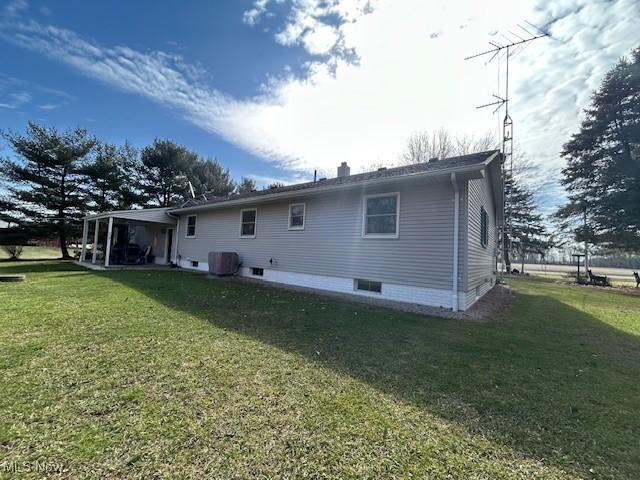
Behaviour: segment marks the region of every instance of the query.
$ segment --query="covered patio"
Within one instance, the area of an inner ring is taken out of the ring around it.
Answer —
[[[121,265],[144,265],[151,264],[164,265],[171,264],[174,260],[176,255],[177,219],[170,215],[168,208],[155,208],[153,209],[115,211],[88,216],[84,218],[80,262],[98,266],[109,267]]]

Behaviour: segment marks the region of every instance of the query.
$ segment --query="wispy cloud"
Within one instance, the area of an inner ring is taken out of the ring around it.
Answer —
[[[60,104],[57,104],[47,103],[37,106],[42,110],[49,111],[57,109],[64,105]]]
[[[18,15],[28,9],[28,2],[25,0],[10,0],[6,5],[4,9],[5,14],[9,17],[13,17]]]
[[[153,101],[177,110],[192,123],[225,139],[259,156],[289,165],[298,161],[293,152],[287,152],[286,146],[270,140],[269,132],[259,124],[246,117],[253,110],[269,104],[273,98],[259,97],[249,101],[238,101],[207,85],[205,73],[198,67],[184,62],[181,56],[159,51],[141,52],[125,46],[106,47],[83,37],[69,30],[31,20],[19,22],[0,23],[0,38],[65,63],[87,76],[124,91],[141,95]]]
[[[10,92],[3,92],[3,88],[0,84],[0,108],[12,109],[16,109],[21,107],[27,104],[31,101],[32,97],[31,93],[26,91]]]
[[[501,115],[474,108],[498,92],[498,74],[504,63],[463,62],[465,56],[485,47],[492,31],[506,32],[524,19],[549,27],[553,38],[541,40],[518,54],[512,62],[512,105],[517,141],[540,168],[540,177],[558,178],[560,146],[579,125],[582,111],[606,70],[635,45],[640,5],[636,0],[578,0],[571,2],[444,1],[404,0],[290,0],[286,17],[269,20],[277,23],[273,39],[280,44],[301,46],[309,53],[304,76],[294,76],[289,71],[273,72],[258,95],[241,101],[213,88],[205,72],[176,55],[155,51],[140,51],[124,46],[108,46],[59,27],[25,19],[0,22],[0,38],[63,62],[89,77],[171,108],[194,124],[254,154],[295,171],[333,173],[335,164],[347,160],[357,172],[366,165],[394,162],[411,132],[442,127],[461,134],[481,134],[490,129],[499,134]],[[270,13],[274,4],[284,9],[283,0],[257,0],[242,18],[247,25],[255,25]],[[557,182],[545,188],[556,195]]]
[[[11,109],[17,109],[37,102],[41,102],[40,109],[46,110],[50,110],[64,106],[76,100],[74,96],[65,92],[38,84],[33,82],[22,80],[12,76],[0,73],[0,108]]]

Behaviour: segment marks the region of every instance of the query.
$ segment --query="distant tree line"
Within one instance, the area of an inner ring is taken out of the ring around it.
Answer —
[[[228,168],[223,168],[215,158],[204,158],[170,140],[155,139],[151,145],[139,150],[128,144],[116,145],[100,141],[81,128],[61,132],[29,122],[25,133],[3,132],[3,136],[15,153],[15,158],[0,160],[0,195],[0,219],[9,224],[9,228],[3,229],[1,243],[8,245],[18,245],[29,239],[55,238],[59,240],[62,256],[69,257],[68,242],[80,236],[82,216],[112,210],[180,205],[191,197],[191,187],[196,197],[204,195],[226,195],[234,191],[250,191],[256,188],[254,180],[243,178],[238,185],[231,177]]]

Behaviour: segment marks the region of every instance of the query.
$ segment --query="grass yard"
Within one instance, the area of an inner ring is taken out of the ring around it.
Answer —
[[[51,478],[401,478],[551,479],[556,478],[638,479],[640,472],[640,297],[531,279],[514,282],[519,296],[509,316],[484,323],[430,318],[300,293],[235,282],[207,280],[203,275],[176,271],[94,272],[64,262],[0,263],[0,273],[27,273],[26,284],[0,284],[0,463],[0,478],[43,478],[32,465],[49,466]]]
[[[48,259],[57,259],[61,258],[61,251],[59,247],[49,247],[29,246],[25,246],[22,254],[20,258],[21,260]],[[10,255],[0,246],[0,260],[4,260],[9,259]]]

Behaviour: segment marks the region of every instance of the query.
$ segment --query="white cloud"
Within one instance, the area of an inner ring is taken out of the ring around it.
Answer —
[[[140,52],[124,46],[103,46],[67,30],[30,21],[0,23],[0,33],[5,39],[64,62],[85,74],[122,90],[138,94],[176,110],[195,124],[258,156],[298,172],[318,169],[320,175],[333,175],[336,164],[347,160],[356,172],[368,165],[394,162],[411,132],[444,127],[456,133],[480,134],[490,130],[498,135],[502,114],[492,115],[490,109],[476,110],[475,106],[490,101],[492,93],[498,93],[498,67],[504,74],[504,61],[495,61],[485,67],[483,60],[465,62],[463,58],[488,46],[493,31],[507,32],[525,19],[549,28],[554,38],[538,40],[516,55],[511,65],[512,112],[517,140],[547,179],[558,173],[560,147],[579,126],[581,112],[606,71],[637,42],[636,23],[640,10],[637,0],[583,0],[555,2],[460,1],[386,0],[290,0],[288,15],[282,21],[273,39],[284,46],[301,45],[310,55],[306,76],[296,77],[289,72],[272,72],[259,95],[239,101],[210,86],[200,70],[184,62],[181,57],[160,52]],[[271,1],[258,0],[242,19],[251,26],[270,13]],[[557,183],[546,188],[555,193]]]
[[[11,79],[11,77],[0,76],[0,108],[11,109],[17,109],[31,102],[33,96],[30,92],[21,90],[21,91],[6,92],[7,87],[15,87],[15,83],[13,86],[7,79]]]
[[[20,92],[10,94],[10,96],[16,103],[21,104],[27,103],[31,101],[32,97],[32,94],[28,92],[24,91]]]
[[[321,25],[305,34],[302,41],[307,51],[308,51],[312,54],[319,55],[328,54],[333,48],[339,40],[338,30],[334,27],[327,25]]]
[[[10,0],[5,7],[5,14],[10,17],[17,16],[22,12],[28,9],[28,2],[25,0]]]
[[[467,55],[488,48],[487,40],[506,41],[502,34],[515,38],[510,32],[526,20],[549,27],[553,38],[539,40],[517,52],[511,63],[511,107],[517,142],[538,166],[547,190],[557,193],[557,184],[547,185],[546,179],[559,176],[561,146],[579,127],[582,109],[588,105],[590,95],[616,60],[637,45],[636,20],[640,14],[640,4],[634,0],[541,2],[402,1],[380,0],[370,2],[346,1],[292,0],[290,13],[275,40],[284,45],[302,45],[311,54],[328,54],[328,58],[314,60],[309,67],[309,75],[302,79],[288,78],[272,84],[271,101],[239,105],[238,118],[251,118],[251,128],[265,131],[270,145],[282,145],[294,168],[320,167],[330,172],[339,161],[347,160],[357,169],[368,163],[388,163],[395,160],[409,133],[419,130],[445,127],[454,132],[476,134],[490,130],[499,135],[503,112],[491,116],[490,109],[477,111],[474,106],[491,101],[491,93],[504,93],[504,80],[498,85],[498,74],[504,74],[505,62],[497,60],[486,66],[483,59],[466,62],[462,60]],[[330,31],[334,32],[324,44],[305,41]],[[340,54],[353,51],[359,61],[352,62]],[[324,20],[329,11],[338,17],[339,22]],[[492,38],[489,32],[502,32]]]
[[[42,110],[49,111],[57,109],[61,107],[63,105],[61,104],[57,104],[48,103],[40,105],[39,104],[39,108]]]
[[[255,0],[252,7],[248,10],[244,12],[243,17],[243,22],[247,24],[252,26],[258,24],[261,20],[263,15],[268,14],[267,9],[269,3],[275,3],[280,4],[284,2],[284,0]]]

